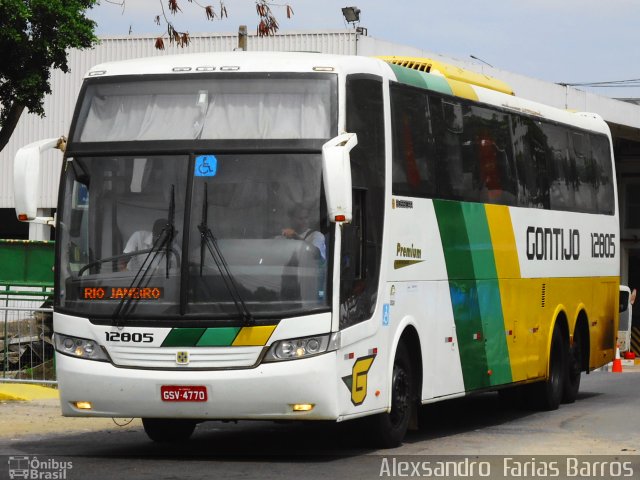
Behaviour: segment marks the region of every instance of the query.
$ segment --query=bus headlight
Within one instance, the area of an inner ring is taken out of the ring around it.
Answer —
[[[282,340],[274,342],[269,349],[264,358],[264,362],[271,362],[306,358],[339,349],[340,335],[338,331],[338,333],[329,334]]]
[[[67,355],[91,360],[102,361],[109,361],[108,356],[104,350],[96,341],[82,338],[68,336],[56,333],[54,336],[55,347],[58,352]]]

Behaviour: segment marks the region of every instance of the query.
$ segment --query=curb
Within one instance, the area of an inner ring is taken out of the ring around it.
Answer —
[[[38,385],[8,383],[10,384],[0,383],[0,401],[29,401],[38,400],[59,399],[59,393],[57,389],[55,389]]]

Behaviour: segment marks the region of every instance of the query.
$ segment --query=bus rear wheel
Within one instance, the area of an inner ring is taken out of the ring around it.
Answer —
[[[399,446],[404,438],[408,429],[409,423],[416,407],[413,369],[409,354],[405,345],[401,342],[398,346],[394,362],[391,385],[391,408],[389,412],[373,416],[369,419],[372,436],[377,446],[384,448],[393,448]]]
[[[564,387],[562,402],[565,403],[571,403],[575,402],[579,391],[582,369],[582,344],[581,331],[577,327],[574,333],[573,343],[569,349],[567,375]]]
[[[564,394],[566,379],[567,381],[567,351],[564,336],[558,324],[557,323],[553,330],[549,362],[549,374],[546,381],[538,383],[532,385],[532,399],[538,408],[549,411],[558,409]]]
[[[167,443],[183,441],[189,439],[196,427],[196,421],[180,419],[165,419],[143,418],[142,421],[145,432],[151,440],[161,443]]]

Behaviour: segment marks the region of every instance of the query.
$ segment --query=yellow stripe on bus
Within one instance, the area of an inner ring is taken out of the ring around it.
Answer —
[[[232,344],[232,346],[263,346],[266,344],[276,327],[275,325],[271,326],[265,326],[243,327],[238,334]]]
[[[498,278],[521,278],[518,256],[509,207],[496,205],[485,205],[487,220],[489,227],[498,276]]]
[[[449,84],[454,95],[458,97],[465,98],[474,101],[478,101],[478,97],[473,87],[469,84],[448,78],[447,81]]]
[[[521,292],[526,283],[521,280],[518,256],[509,208],[505,206],[491,205],[484,205],[492,243],[499,286],[506,338],[512,375],[512,381],[517,382],[526,380],[536,375],[530,364],[532,359],[530,354],[532,349],[531,342],[533,337],[529,336],[521,315],[523,310]]]

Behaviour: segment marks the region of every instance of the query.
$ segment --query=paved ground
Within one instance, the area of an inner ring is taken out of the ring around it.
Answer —
[[[45,435],[59,433],[85,432],[115,429],[131,429],[140,431],[142,427],[140,419],[79,418],[69,418],[60,416],[58,394],[56,389],[32,385],[0,383],[0,439],[14,439],[36,435]],[[628,374],[640,373],[640,361],[635,365],[625,364],[621,379]],[[604,453],[610,450],[607,445],[603,445],[597,451]],[[440,406],[436,405],[426,408],[434,410],[436,416]],[[204,424],[198,427],[199,431],[206,430],[208,424]],[[589,376],[583,376],[583,393],[585,385],[585,379]],[[448,401],[444,408],[449,408]],[[445,446],[446,442],[438,444]],[[562,439],[557,440],[562,443]]]

